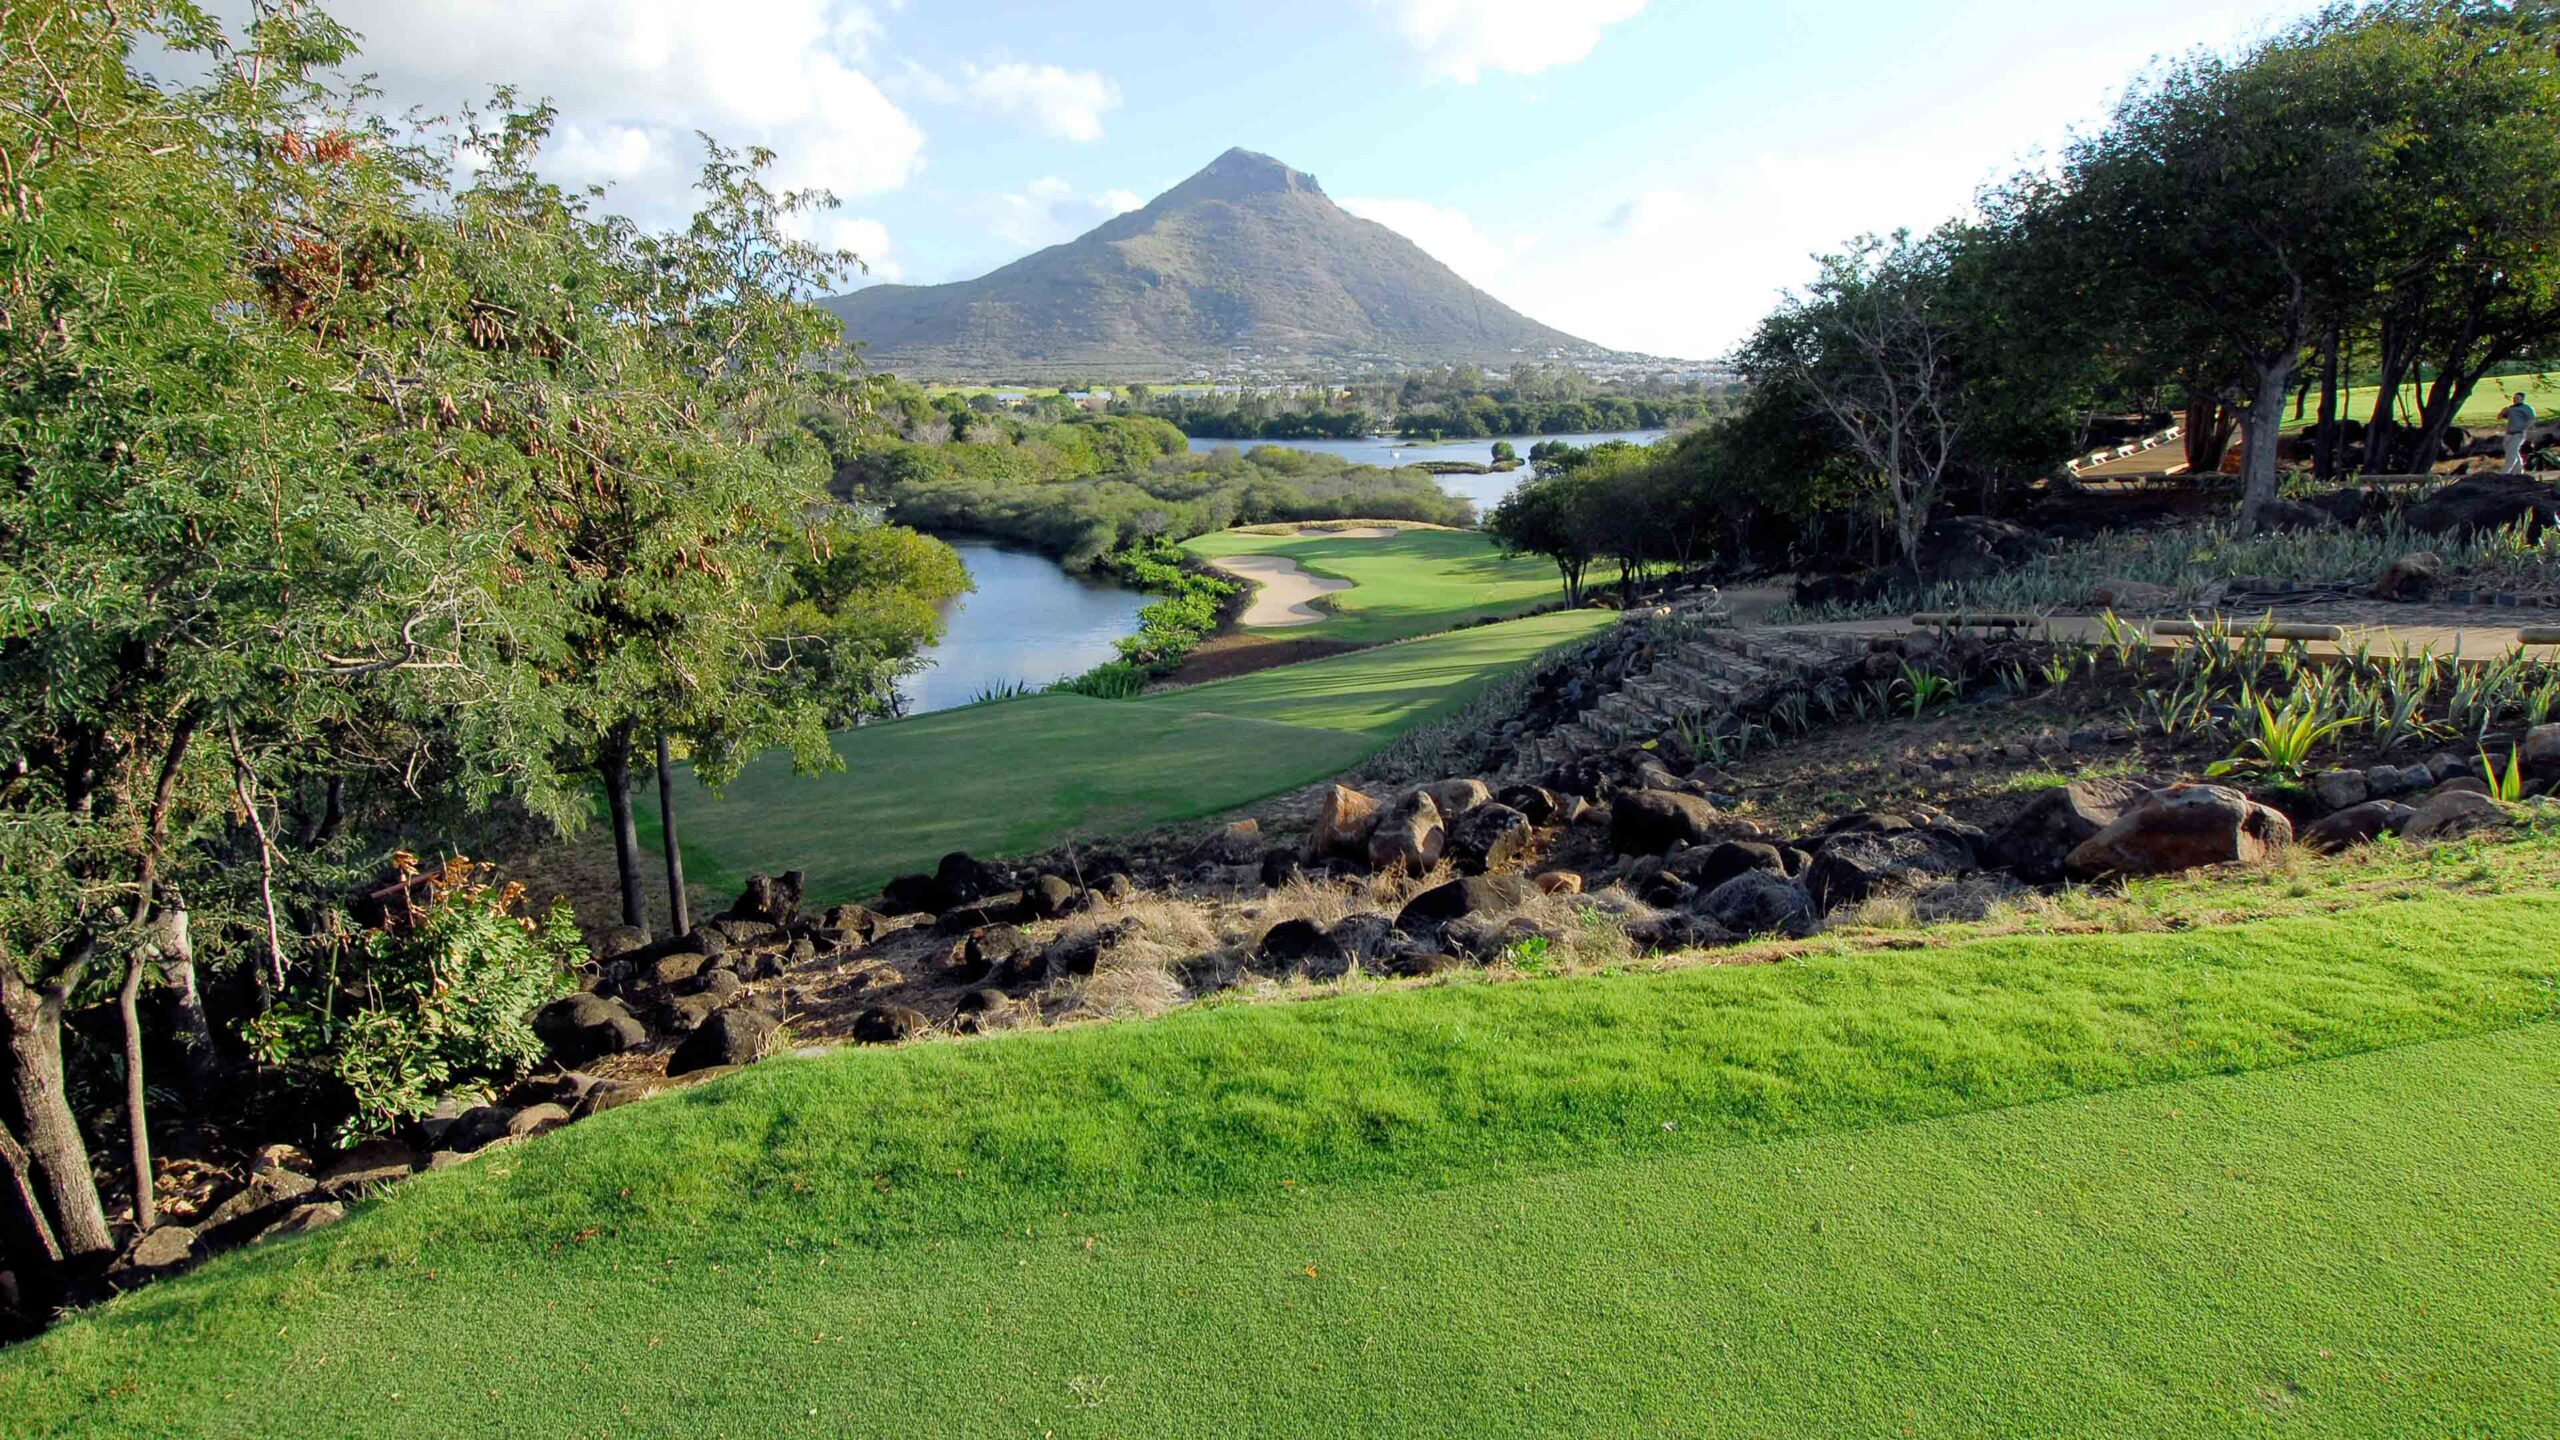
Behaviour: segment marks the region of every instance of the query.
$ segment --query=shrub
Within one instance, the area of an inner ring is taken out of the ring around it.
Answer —
[[[341,1143],[380,1134],[428,1113],[441,1095],[459,1085],[510,1078],[537,1063],[544,1050],[528,1024],[529,1012],[566,991],[568,972],[587,957],[571,911],[561,904],[539,919],[518,913],[522,887],[489,885],[485,869],[459,857],[424,875],[406,854],[396,857],[409,894],[383,923],[332,949],[324,973],[306,969],[276,1006],[246,1026],[251,1052],[346,1113],[337,1135]]]

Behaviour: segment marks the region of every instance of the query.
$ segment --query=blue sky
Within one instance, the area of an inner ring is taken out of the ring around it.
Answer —
[[[2277,0],[1981,0],[1977,3],[1734,4],[1711,0],[1380,0],[1063,4],[919,0],[343,0],[332,9],[368,37],[366,62],[392,102],[449,105],[500,79],[557,101],[564,121],[550,166],[560,179],[608,185],[615,204],[653,223],[678,216],[699,130],[780,150],[788,179],[836,189],[844,205],[821,229],[873,262],[873,278],[924,284],[966,277],[1075,234],[1177,182],[1232,144],[1263,151],[1316,175],[1337,201],[1408,234],[1463,274],[1535,317],[1604,344],[1698,358],[1722,353],[1823,248],[1864,230],[1927,226],[1961,210],[1974,188],[2102,115],[2110,98],[2155,56],[2238,42],[2306,7]]]

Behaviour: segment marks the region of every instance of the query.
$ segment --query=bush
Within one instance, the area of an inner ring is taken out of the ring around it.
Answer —
[[[441,1095],[462,1084],[509,1079],[540,1061],[544,1050],[527,1021],[532,1010],[567,991],[567,973],[587,958],[573,915],[564,903],[538,919],[517,913],[522,887],[489,885],[485,868],[458,858],[423,876],[411,856],[397,857],[411,897],[383,922],[332,952],[323,974],[309,968],[276,1006],[245,1027],[252,1054],[312,1089],[321,1103],[346,1112],[337,1135],[341,1143],[381,1134],[428,1113]]]

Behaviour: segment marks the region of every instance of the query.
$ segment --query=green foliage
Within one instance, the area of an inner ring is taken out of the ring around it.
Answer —
[[[1049,687],[1050,692],[1080,695],[1090,698],[1118,700],[1135,699],[1142,693],[1150,674],[1146,667],[1127,661],[1112,661],[1099,665],[1081,675],[1060,679]]]
[[[2290,700],[2280,712],[2264,699],[2244,711],[2240,751],[2208,768],[2215,776],[2248,769],[2282,782],[2299,783],[2308,773],[2313,756],[2321,745],[2361,722],[2352,717],[2323,716],[2313,705]]]
[[[988,438],[965,443],[886,437],[870,439],[841,460],[838,483],[850,497],[877,504],[901,525],[985,534],[1022,543],[1081,571],[1101,566],[1113,553],[1158,540],[1176,540],[1242,525],[1347,518],[1398,519],[1461,525],[1473,522],[1472,508],[1425,475],[1379,469],[1273,445],[1192,455],[1179,431],[1157,420],[1086,416],[1049,426],[1002,421]]]
[[[2522,802],[2525,773],[2518,747],[2511,745],[2504,767],[2499,767],[2484,751],[2480,755],[2481,770],[2492,797],[2509,805]]]
[[[588,958],[574,917],[564,904],[536,920],[517,913],[520,888],[491,886],[469,862],[456,859],[433,874],[418,876],[403,857],[401,873],[424,898],[353,939],[323,970],[306,970],[275,1006],[243,1027],[251,1050],[263,1062],[347,1113],[337,1135],[340,1144],[383,1133],[426,1114],[446,1092],[476,1083],[503,1082],[537,1064],[544,1051],[527,1022],[531,1010],[566,992],[569,973]]]
[[[1225,602],[1239,590],[1237,584],[1207,571],[1172,544],[1159,540],[1111,557],[1111,568],[1129,585],[1160,597],[1139,611],[1139,632],[1116,641],[1121,663],[1157,673],[1172,669],[1193,647],[1217,631]]]

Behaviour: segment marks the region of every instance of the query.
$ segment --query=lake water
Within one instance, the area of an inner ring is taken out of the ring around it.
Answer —
[[[1206,452],[1226,445],[1248,450],[1264,443],[1329,455],[1364,464],[1392,468],[1428,460],[1491,461],[1491,447],[1497,439],[1508,440],[1524,459],[1533,445],[1545,441],[1560,441],[1580,448],[1615,439],[1649,445],[1668,433],[1662,430],[1503,437],[1431,443],[1375,437],[1350,440],[1243,441],[1195,438],[1188,442],[1192,452]],[[1442,488],[1475,504],[1480,516],[1521,481],[1535,472],[1526,464],[1521,469],[1502,474],[1437,476]]]
[[[1045,556],[966,537],[946,537],[960,556],[977,588],[944,606],[945,635],[930,654],[933,666],[900,685],[913,714],[967,705],[983,689],[1020,680],[1039,686],[1116,658],[1114,642],[1138,629],[1137,615],[1149,597],[1111,583],[1071,574]]]

